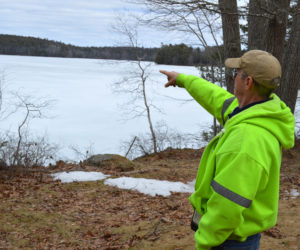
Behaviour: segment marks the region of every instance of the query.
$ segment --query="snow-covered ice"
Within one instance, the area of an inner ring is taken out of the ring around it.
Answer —
[[[45,114],[52,119],[35,119],[30,121],[29,128],[32,134],[42,135],[46,133],[52,142],[60,145],[61,159],[78,160],[69,146],[77,146],[83,152],[92,145],[92,154],[105,153],[113,153],[120,154],[120,143],[127,140],[133,135],[148,132],[148,126],[145,117],[140,117],[136,119],[129,119],[124,115],[124,111],[129,111],[119,108],[129,101],[129,96],[125,94],[116,94],[111,90],[114,83],[126,77],[130,71],[134,71],[135,67],[132,62],[124,61],[89,59],[16,56],[0,55],[0,71],[1,83],[4,87],[2,111],[8,107],[13,100],[8,95],[10,91],[20,91],[22,95],[28,95],[55,101],[50,110],[44,110]],[[172,70],[189,74],[200,74],[195,67],[182,66],[158,65],[151,63],[150,72],[150,77],[147,82],[147,91],[149,102],[159,108],[162,112],[153,109],[152,115],[154,124],[163,120],[171,128],[183,133],[198,133],[202,129],[207,129],[212,123],[212,117],[197,102],[187,102],[183,106],[182,102],[174,101],[170,97],[177,99],[191,99],[190,95],[185,90],[177,88],[165,88],[166,77],[159,73],[159,69]],[[0,127],[1,131],[9,130],[15,134],[17,127],[24,118],[24,113],[20,110],[1,122]]]
[[[194,187],[193,182],[186,184],[179,182],[173,182],[162,180],[140,178],[124,177],[112,179],[105,179],[104,184],[117,187],[123,189],[135,190],[148,195],[153,196],[158,195],[167,196],[171,195],[171,192],[185,192],[190,193],[194,192]]]
[[[106,175],[100,172],[92,172],[76,171],[72,171],[70,172],[61,172],[52,174],[52,175],[54,178],[54,180],[61,180],[61,182],[65,183],[69,183],[75,181],[93,181],[102,180],[109,176],[110,175]]]

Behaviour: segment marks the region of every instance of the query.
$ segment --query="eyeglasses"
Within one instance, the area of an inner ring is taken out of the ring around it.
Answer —
[[[233,77],[233,81],[235,79],[238,73],[238,68],[237,70],[236,68],[232,70]]]

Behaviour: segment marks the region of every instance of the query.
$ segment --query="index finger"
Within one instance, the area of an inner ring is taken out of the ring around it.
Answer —
[[[165,70],[159,70],[160,73],[167,75],[168,72]]]

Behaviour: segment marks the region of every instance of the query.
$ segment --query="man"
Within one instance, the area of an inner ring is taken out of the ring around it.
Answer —
[[[225,66],[235,69],[234,82],[234,96],[222,88],[196,76],[181,74],[175,72],[159,71],[169,77],[166,87],[173,86],[184,87],[200,105],[217,118],[224,128],[207,146],[201,158],[195,185],[195,191],[189,198],[192,205],[195,210],[192,225],[195,231],[196,248],[201,250],[208,249],[259,249],[260,233],[270,228],[276,224],[278,211],[279,191],[279,179],[282,147],[287,149],[294,146],[294,131],[295,123],[293,115],[288,107],[272,92],[279,86],[281,75],[281,66],[277,59],[267,52],[259,50],[250,50],[240,58],[230,58],[225,61]]]

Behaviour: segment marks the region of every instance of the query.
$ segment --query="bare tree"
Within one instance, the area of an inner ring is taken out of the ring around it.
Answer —
[[[120,92],[129,94],[131,98],[127,103],[126,107],[130,106],[131,108],[130,113],[134,115],[130,118],[134,118],[146,115],[149,128],[151,135],[153,150],[155,152],[157,152],[157,143],[155,131],[153,127],[152,117],[151,112],[151,108],[155,107],[148,98],[147,89],[147,85],[149,78],[149,69],[152,63],[142,62],[143,58],[139,55],[138,50],[139,46],[138,41],[138,23],[131,23],[131,20],[127,18],[119,17],[116,23],[113,28],[118,32],[124,35],[127,39],[130,47],[135,48],[136,54],[136,61],[133,61],[133,70],[128,70],[128,76],[124,78],[120,81],[115,83],[114,88],[115,92]],[[142,99],[142,105],[137,104]]]
[[[21,143],[19,147],[19,155],[17,165],[22,166],[28,167],[37,166],[43,166],[53,160],[56,156],[58,150],[58,146],[54,144],[49,142],[47,136],[36,136],[30,135],[27,133],[23,134]],[[15,156],[16,149],[19,141],[19,137],[15,134],[5,132],[0,135],[0,141],[2,142],[0,145],[0,159],[1,165],[10,166],[14,166]]]
[[[157,142],[158,151],[160,152],[169,148],[177,149],[188,148],[192,148],[196,147],[198,148],[205,145],[203,142],[203,136],[196,136],[201,134],[201,132],[194,134],[180,133],[174,129],[170,128],[163,122],[157,122],[155,127]],[[128,158],[133,159],[137,157],[151,154],[153,152],[149,146],[152,139],[150,132],[145,134],[141,134],[132,136],[130,140],[122,142],[121,146],[121,150],[127,153]],[[134,145],[131,141],[135,141]],[[130,148],[130,151],[127,149]]]
[[[84,161],[86,160],[94,154],[94,144],[92,143],[87,146],[83,148],[81,148],[77,145],[73,145],[69,146],[69,149],[74,153],[76,158],[80,161]]]
[[[238,15],[232,14],[230,13],[238,13],[236,0],[219,0],[219,6],[221,11],[222,19],[222,24],[224,47],[224,54],[225,58],[238,57],[241,55],[240,35],[239,26],[239,19]],[[227,90],[232,93],[234,89],[234,82],[232,76],[232,70],[226,67],[225,74]]]
[[[211,52],[216,55],[219,67],[223,67],[223,50],[220,43],[222,41],[220,34],[222,27],[220,16],[216,11],[212,12],[212,9],[216,10],[217,5],[213,4],[209,5],[207,1],[190,1],[162,0],[139,0],[138,2],[145,4],[149,11],[150,15],[143,15],[140,21],[147,25],[152,25],[153,27],[162,29],[168,32],[172,31],[176,32],[180,32],[186,37],[186,41],[192,40],[197,42],[193,44],[206,50],[208,53]],[[198,8],[201,2],[205,3],[206,8]],[[212,51],[211,47],[215,47]]]
[[[210,46],[215,46],[219,49],[218,58],[220,65],[224,66],[223,61],[224,59],[221,55],[225,54],[225,57],[237,57],[241,55],[239,24],[239,15],[243,15],[242,11],[238,11],[236,0],[221,0],[217,3],[216,1],[206,1],[202,0],[194,1],[162,0],[141,0],[137,2],[143,2],[152,14],[155,16],[147,19],[148,23],[154,23],[157,27],[161,27],[167,30],[174,30],[183,32],[186,34],[191,34],[198,39],[200,46],[206,48]],[[233,93],[233,81],[231,75],[231,70],[227,69],[225,73],[227,90]],[[223,29],[224,48],[221,48],[219,42],[216,38],[220,32],[221,28]],[[217,21],[222,17],[222,25]]]
[[[249,19],[249,31],[248,35],[249,45],[249,49],[259,48],[267,51],[271,53],[281,62],[283,70],[282,83],[280,87],[276,92],[281,98],[291,109],[294,112],[299,86],[299,61],[296,55],[300,51],[299,42],[299,18],[297,13],[294,14],[292,24],[292,28],[290,33],[290,37],[288,43],[286,40],[288,17],[290,6],[290,0],[278,0],[274,1],[266,0],[250,0]],[[262,17],[251,15],[260,13]],[[299,7],[297,8],[299,13]]]
[[[10,166],[21,165],[26,167],[31,166],[42,166],[49,160],[54,158],[58,150],[58,146],[54,144],[50,144],[46,136],[34,136],[29,133],[28,124],[31,119],[39,118],[43,118],[45,109],[49,108],[53,102],[53,100],[43,100],[42,98],[38,99],[31,96],[27,96],[17,92],[5,91],[5,99],[3,99],[3,87],[5,83],[5,76],[4,72],[1,72],[0,81],[0,112],[1,121],[4,121],[17,113],[24,112],[24,116],[18,125],[16,133],[2,130],[0,136],[0,161],[2,166]]]
[[[47,101],[42,100],[36,101],[30,96],[23,96],[18,93],[14,93],[13,95],[17,100],[16,107],[15,105],[16,110],[24,110],[25,112],[24,118],[18,126],[17,132],[18,136],[18,140],[16,148],[13,156],[13,160],[12,165],[20,164],[21,162],[22,155],[20,153],[21,146],[23,142],[23,137],[25,136],[26,132],[25,130],[26,126],[31,119],[35,119],[38,118],[40,119],[46,117],[43,113],[44,109],[49,108],[50,104],[51,106],[52,101],[46,100]]]
[[[267,30],[266,35],[266,51],[272,53],[281,63],[283,57],[284,51],[284,47],[286,32],[288,18],[288,14],[290,2],[290,0],[271,0],[267,1],[267,5],[268,10],[271,15],[271,17],[268,22]]]
[[[269,17],[266,12],[267,6],[267,1],[265,0],[250,0],[249,3],[248,24],[248,48],[249,50],[256,49],[265,50],[266,44],[266,36],[268,21],[268,17]],[[259,15],[261,16],[256,16]]]
[[[278,91],[282,99],[291,109],[294,114],[295,109],[295,105],[297,100],[298,91],[300,87],[299,78],[300,80],[300,59],[299,61],[300,48],[300,0],[298,0],[297,5],[297,10],[293,17],[293,21],[291,33],[290,37],[287,44],[283,59],[283,70],[282,83]]]
[[[218,7],[219,6],[211,2],[205,1],[186,1],[182,2],[174,0],[141,0],[144,2],[151,13],[150,17],[143,16],[142,22],[146,24],[161,28],[167,31],[172,31],[181,32],[185,35],[194,37],[197,41],[197,45],[204,49],[209,54],[210,62],[210,66],[204,67],[199,67],[203,77],[205,75],[206,79],[213,82],[217,81],[221,87],[225,84],[223,56],[225,51],[231,51],[235,48],[232,45],[232,41],[229,41],[225,50],[220,44],[221,39],[220,34],[222,27],[220,12]],[[227,73],[226,84],[229,91],[233,92],[233,82],[231,76],[231,69]],[[237,30],[232,28],[232,22],[225,26],[232,31],[233,30],[238,32],[238,22],[237,25]],[[218,127],[215,117],[213,121],[215,128],[215,135],[218,131]],[[216,60],[218,69],[215,71],[215,66]],[[235,44],[239,49],[240,54],[240,44]],[[238,20],[236,15],[234,21]],[[227,34],[224,35],[228,38]],[[239,42],[239,36],[237,40]]]

